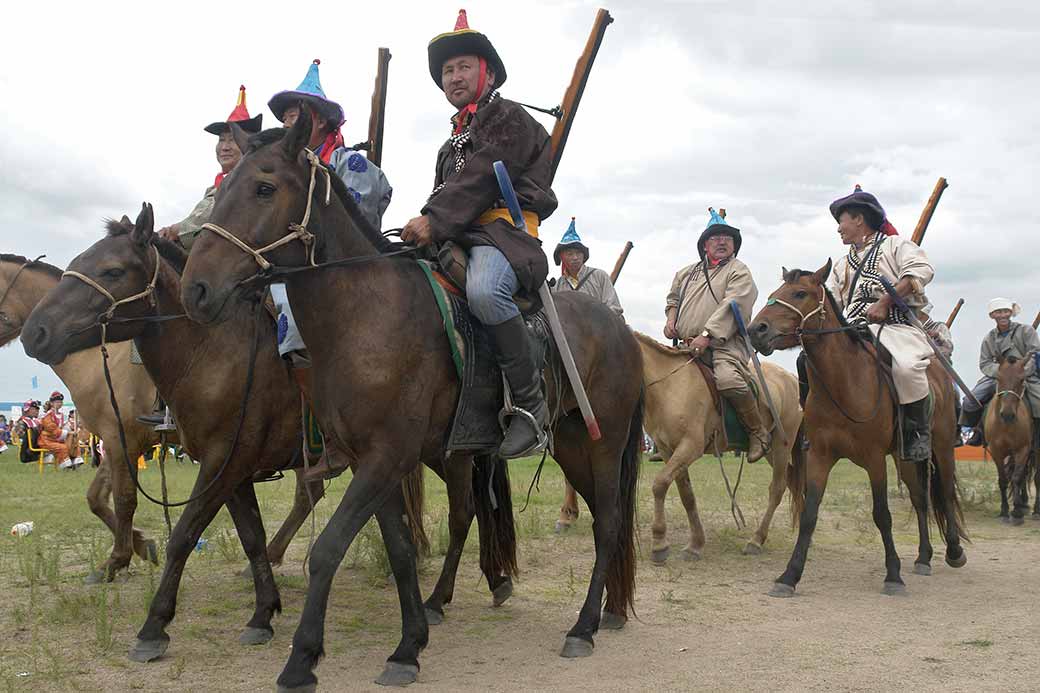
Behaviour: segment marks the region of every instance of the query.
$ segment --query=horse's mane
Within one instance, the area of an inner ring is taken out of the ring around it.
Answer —
[[[106,219],[104,223],[105,237],[114,238],[129,234],[133,229],[133,224],[120,220],[110,219]]]
[[[815,273],[811,271],[794,268],[796,269],[786,270],[783,275],[783,281],[786,283],[794,283],[802,277],[814,275]]]
[[[177,244],[156,235],[152,235],[152,242],[162,258],[169,262],[178,275],[182,275],[188,256],[187,251]],[[111,238],[117,238],[133,232],[133,224],[120,220],[108,219],[105,223],[106,237]]]
[[[376,228],[363,215],[356,201],[341,178],[329,169],[329,177],[332,187],[351,220],[366,239],[381,253],[387,252],[392,249],[392,243]],[[281,141],[289,130],[285,128],[270,128],[254,135],[249,138],[249,153],[254,152],[261,148]]]
[[[665,355],[672,357],[679,355],[685,355],[688,353],[680,349],[666,345],[647,335],[636,330],[632,330],[633,334],[639,342]]]
[[[40,269],[56,278],[60,279],[63,273],[61,269],[55,266],[41,260],[31,260],[23,256],[15,254],[0,253],[0,262],[9,262],[21,265],[26,264],[33,268]]]

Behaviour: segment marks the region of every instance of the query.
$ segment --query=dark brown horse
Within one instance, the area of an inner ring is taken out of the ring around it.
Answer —
[[[873,518],[884,542],[886,574],[882,593],[895,594],[906,591],[892,534],[892,521],[888,503],[886,454],[898,454],[896,400],[892,384],[883,376],[880,357],[873,345],[866,344],[845,323],[825,284],[832,267],[830,261],[818,271],[784,271],[783,282],[751,322],[750,331],[755,348],[764,354],[801,345],[807,361],[810,388],[804,411],[805,431],[809,442],[805,504],[800,517],[798,539],[786,571],[777,580],[769,594],[780,597],[792,596],[803,571],[830,470],[839,459],[847,458],[868,472],[873,500]],[[967,559],[959,541],[965,537],[955,478],[954,441],[956,430],[952,381],[934,360],[927,369],[934,406],[932,420],[932,461],[929,465],[897,462],[900,475],[907,487],[918,519],[919,549],[913,572],[926,575],[931,573],[932,548],[929,537],[927,490],[930,486],[935,519],[947,545],[946,562],[953,567],[962,567]]]
[[[206,324],[228,319],[273,276],[257,276],[257,265],[306,268],[311,258],[319,262],[344,260],[350,264],[287,275],[286,287],[300,331],[310,350],[315,377],[314,404],[326,431],[333,462],[352,465],[355,473],[336,512],[316,543],[310,561],[311,582],[291,654],[278,682],[281,690],[313,690],[317,680],[313,670],[323,655],[325,615],[333,577],[354,536],[374,513],[378,520],[396,578],[403,620],[401,640],[379,680],[383,683],[405,684],[416,680],[419,652],[429,639],[416,576],[414,550],[400,518],[399,479],[422,461],[441,457],[458,396],[458,383],[442,321],[423,271],[413,259],[378,255],[386,241],[368,225],[339,178],[329,175],[304,147],[310,137],[310,119],[300,119],[292,129],[267,131],[247,142],[237,133],[245,156],[219,190],[211,222],[195,245],[183,277],[184,304],[192,318]],[[622,626],[633,598],[635,559],[633,528],[642,413],[642,378],[639,348],[627,327],[604,306],[578,295],[559,299],[558,308],[603,433],[602,440],[590,440],[570,390],[547,373],[552,402],[559,401],[554,425],[555,457],[594,515],[596,557],[587,597],[560,654],[570,657],[592,654],[593,637],[601,625]]]
[[[1001,499],[1000,518],[1017,525],[1023,524],[1025,513],[1028,509],[1028,477],[1030,469],[1034,471],[1034,484],[1037,489],[1033,517],[1040,517],[1040,465],[1037,465],[1033,448],[1033,421],[1029,403],[1025,400],[1026,367],[1032,360],[1033,355],[1029,354],[1021,359],[1011,356],[1000,360],[997,377],[997,391],[986,411],[984,430],[987,447],[996,465]],[[1009,518],[1009,486],[1014,506]]]
[[[110,222],[107,236],[72,261],[70,269],[95,283],[113,296],[142,296],[117,308],[107,332],[108,341],[135,339],[147,369],[176,415],[184,446],[202,464],[192,497],[178,521],[167,548],[167,564],[146,621],[130,654],[135,661],[149,661],[162,655],[170,640],[164,628],[173,620],[179,580],[186,560],[200,535],[223,504],[228,506],[249,559],[257,595],[256,611],[241,639],[244,644],[266,643],[273,633],[269,620],[281,605],[264,548],[264,531],[251,481],[256,473],[289,466],[301,452],[299,393],[277,353],[273,322],[262,315],[259,321],[245,311],[226,323],[206,329],[185,319],[149,323],[156,312],[173,316],[183,313],[179,273],[187,258],[181,249],[153,235],[151,207],[147,205],[136,222]],[[96,288],[70,275],[38,305],[22,334],[28,352],[46,362],[60,362],[68,353],[100,343],[97,317],[108,309],[107,300]],[[509,596],[515,559],[509,491],[504,465],[492,486],[503,512],[481,516],[482,564],[498,604]],[[469,466],[462,465],[449,476],[450,540],[444,571],[431,598],[431,610],[440,612],[451,599],[457,565],[474,513]],[[323,497],[322,482],[316,481],[309,490],[298,483],[294,508],[272,548],[282,552],[310,510],[310,500]],[[248,363],[228,355],[248,354],[255,338],[257,351],[251,397],[242,403]],[[472,474],[479,498],[489,492],[490,462],[482,459]],[[412,486],[408,511],[410,527],[421,534],[421,493]],[[240,440],[225,468],[220,469],[235,436],[239,411],[243,411]],[[149,283],[154,284],[154,307],[145,293]],[[421,485],[421,475],[412,474],[407,482]]]

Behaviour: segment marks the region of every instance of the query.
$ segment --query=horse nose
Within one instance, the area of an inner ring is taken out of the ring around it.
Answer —
[[[34,358],[45,350],[49,343],[52,335],[46,325],[41,322],[33,329],[26,330],[23,334],[23,344],[27,355]]]
[[[760,335],[764,335],[768,332],[769,328],[768,324],[764,321],[760,321],[752,325],[751,332]]]
[[[188,287],[187,296],[188,302],[193,305],[196,310],[201,313],[208,314],[209,303],[211,292],[207,282],[201,280],[197,280]]]
[[[1001,412],[1000,416],[1003,421],[1008,424],[1012,423],[1016,420],[1016,416],[1015,412],[1011,411],[1012,412]]]

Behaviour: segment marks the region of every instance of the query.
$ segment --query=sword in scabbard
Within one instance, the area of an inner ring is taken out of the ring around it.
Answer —
[[[881,284],[893,301],[897,309],[904,314],[910,324],[923,332],[936,358],[966,396],[978,410],[983,409],[982,405],[940,350],[934,339],[929,334],[915,313],[898,293],[891,282],[884,277],[879,277]]]
[[[753,346],[738,304],[735,300],[731,300],[730,304],[737,326],[738,331],[742,337],[749,352],[768,408],[773,418],[774,424],[780,433],[783,447],[787,447],[788,439],[780,418],[779,413],[774,403],[763,372],[761,364],[756,351]]]
[[[560,321],[552,295],[547,283],[543,282],[537,292],[543,304],[553,338],[556,343],[567,375],[588,431],[592,440],[600,440],[601,433]],[[504,200],[509,211],[514,225],[520,232],[527,233],[527,229],[520,205],[510,178],[503,162],[497,161],[492,165]]]

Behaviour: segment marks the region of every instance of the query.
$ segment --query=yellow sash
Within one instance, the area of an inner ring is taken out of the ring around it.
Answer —
[[[476,224],[481,225],[487,225],[499,219],[503,219],[511,224],[513,223],[512,218],[508,210],[504,208],[491,208],[482,213],[480,217],[476,220]],[[538,237],[539,218],[536,213],[526,210],[522,210],[522,214],[525,220],[527,229],[527,233],[537,239]]]

